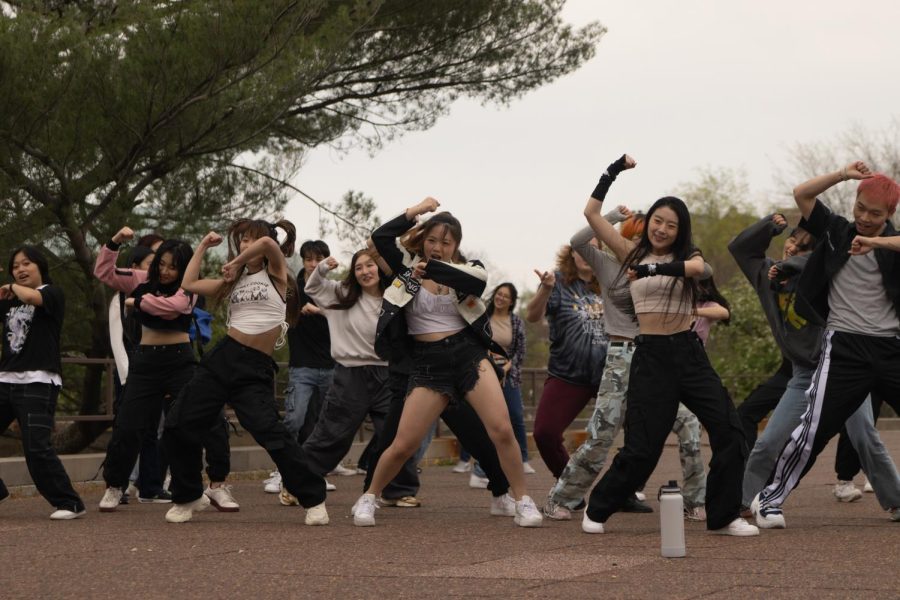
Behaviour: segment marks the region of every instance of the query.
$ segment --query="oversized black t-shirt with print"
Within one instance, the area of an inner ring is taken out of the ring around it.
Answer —
[[[609,340],[605,330],[602,297],[590,289],[588,284],[578,278],[571,284],[563,284],[563,274],[556,272],[556,281],[546,308],[546,315],[549,324],[550,352],[547,371],[555,377],[577,385],[598,386],[602,377]]]
[[[60,338],[65,309],[65,301],[62,289],[54,285],[46,285],[38,289],[43,299],[42,306],[26,305],[18,299],[0,301],[0,314],[3,318],[2,358],[0,356],[0,372],[46,371],[61,374],[60,349]]]

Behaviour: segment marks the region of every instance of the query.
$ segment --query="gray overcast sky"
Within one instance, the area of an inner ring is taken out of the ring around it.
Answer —
[[[761,2],[700,0],[621,2],[569,0],[563,16],[574,25],[598,20],[608,28],[593,59],[576,72],[530,94],[507,107],[484,106],[462,100],[430,130],[405,135],[371,157],[363,150],[341,154],[329,149],[317,149],[308,158],[294,184],[317,199],[335,202],[350,188],[373,198],[384,221],[430,194],[461,219],[464,235],[463,250],[493,267],[492,284],[503,278],[532,289],[538,283],[531,269],[552,267],[554,253],[585,221],[580,211],[604,167],[625,151],[637,158],[638,168],[617,179],[607,202],[643,208],[681,183],[692,180],[703,166],[738,168],[746,172],[753,200],[760,203],[790,192],[774,188],[773,171],[787,160],[787,147],[796,142],[828,141],[855,123],[871,128],[883,127],[899,115],[900,87],[895,60],[900,56],[900,4],[894,0],[876,0],[857,5],[834,1]],[[285,214],[298,225],[300,239],[316,236],[318,212],[306,199],[291,200]],[[335,239],[327,240],[334,248],[346,251]]]

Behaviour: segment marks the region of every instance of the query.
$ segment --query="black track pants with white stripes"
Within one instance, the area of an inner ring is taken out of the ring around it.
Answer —
[[[819,363],[807,395],[809,406],[801,422],[782,451],[768,485],[761,495],[759,504],[764,508],[779,508],[815,462],[816,458],[832,437],[839,433],[845,422],[859,407],[870,393],[874,397],[892,401],[900,396],[900,337],[877,337],[843,332],[825,331]]]

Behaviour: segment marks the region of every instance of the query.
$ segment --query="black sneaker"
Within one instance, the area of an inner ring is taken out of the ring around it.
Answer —
[[[623,506],[620,510],[621,512],[632,513],[650,513],[654,512],[650,506],[640,500],[635,496],[633,494],[627,502]]]
[[[170,492],[163,490],[158,494],[154,496],[145,498],[145,497],[138,496],[139,503],[172,503],[172,496]]]
[[[2,480],[0,480],[0,503],[6,500],[10,495],[9,491]]]

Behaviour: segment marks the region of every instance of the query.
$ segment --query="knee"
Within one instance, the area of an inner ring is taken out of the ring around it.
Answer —
[[[420,446],[421,442],[416,443],[415,440],[398,436],[394,440],[390,446],[384,451],[383,456],[387,454],[392,455],[399,460],[403,460],[404,461],[413,456]]]
[[[536,421],[533,430],[533,437],[536,443],[541,444],[550,444],[557,440],[559,436],[554,427],[551,427],[545,422]]]
[[[499,445],[514,443],[515,439],[511,424],[508,422],[493,425],[487,429],[490,437],[495,446],[501,446]]]

